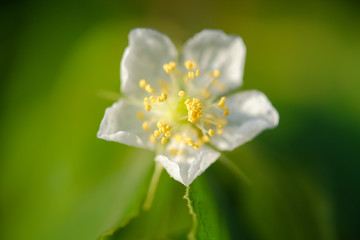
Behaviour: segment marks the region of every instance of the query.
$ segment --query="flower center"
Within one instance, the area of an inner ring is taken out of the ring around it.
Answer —
[[[186,69],[186,73],[182,73],[176,69],[176,62],[170,62],[163,65],[163,69],[173,80],[171,85],[160,79],[159,84],[161,88],[160,94],[155,95],[155,90],[145,79],[139,80],[139,86],[150,94],[144,98],[144,108],[149,114],[142,112],[137,113],[137,119],[149,118],[142,123],[142,129],[145,131],[150,131],[149,138],[151,142],[156,143],[158,139],[162,144],[166,144],[171,137],[175,137],[177,149],[173,148],[168,149],[170,154],[182,155],[184,149],[184,145],[192,146],[193,148],[197,149],[205,143],[209,142],[211,137],[217,134],[219,135],[223,133],[223,126],[227,124],[227,120],[219,116],[223,115],[225,117],[229,115],[229,110],[225,105],[226,101],[226,97],[222,97],[218,103],[213,103],[214,98],[211,98],[211,92],[207,89],[210,87],[215,87],[220,90],[225,90],[225,86],[217,82],[221,71],[215,70],[205,76],[211,77],[210,86],[189,91],[193,93],[200,93],[202,101],[196,96],[191,97],[184,91],[177,88],[182,85],[187,89],[193,89],[192,81],[196,81],[196,78],[200,76],[200,71],[196,62],[191,60],[183,62]]]

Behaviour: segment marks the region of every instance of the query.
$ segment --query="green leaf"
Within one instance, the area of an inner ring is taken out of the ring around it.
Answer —
[[[222,218],[211,190],[202,175],[187,188],[186,193],[184,197],[187,200],[190,213],[193,218],[193,227],[187,237],[191,240],[198,240],[207,239],[205,240],[229,239],[228,233],[226,227],[226,222]]]

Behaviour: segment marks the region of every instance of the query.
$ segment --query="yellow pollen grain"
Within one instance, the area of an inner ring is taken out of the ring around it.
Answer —
[[[167,138],[171,137],[171,133],[172,132],[168,131],[165,133],[165,135]]]
[[[165,144],[167,140],[167,138],[166,137],[162,137],[161,142],[163,144]]]
[[[219,108],[223,108],[226,101],[226,97],[222,97],[219,102],[218,105]]]
[[[174,136],[176,141],[179,142],[183,141],[182,140],[182,136],[179,134],[177,134]]]
[[[223,129],[217,129],[217,134],[219,135],[223,134]]]
[[[210,138],[208,136],[204,135],[202,137],[202,141],[205,142],[209,142],[210,140]]]
[[[149,99],[150,98],[146,97],[144,99],[144,104],[147,103],[148,103]]]
[[[184,62],[184,66],[189,70],[196,68],[197,66],[196,62],[192,60],[188,60]]]
[[[161,136],[160,135],[160,134],[159,130],[155,130],[154,132],[154,136],[157,137]]]
[[[146,84],[145,89],[146,91],[150,93],[154,93],[155,92],[153,88],[152,88],[150,84]]]
[[[174,61],[170,61],[172,62],[169,62],[169,66],[173,69],[176,67],[176,63]]]
[[[146,86],[146,81],[143,79],[139,81],[139,85],[142,89],[143,88]]]
[[[180,97],[184,97],[185,96],[185,92],[181,90],[181,91],[178,92],[178,94]]]
[[[195,73],[195,77],[196,75],[198,77],[200,74],[200,70],[198,68]]]
[[[198,144],[194,144],[193,146],[196,150],[197,148],[198,150],[199,146]]]
[[[221,129],[223,127],[220,123],[217,127],[219,129]]]
[[[165,100],[167,100],[167,94],[166,93],[162,93],[162,96],[161,97]]]
[[[157,126],[159,129],[162,128],[163,124],[164,124],[163,121],[158,121],[157,124]]]
[[[144,113],[140,111],[137,113],[137,118],[139,119],[143,119],[144,117]]]
[[[218,70],[214,70],[213,73],[214,77],[219,77],[220,75],[220,71]]]
[[[149,140],[151,141],[149,142],[155,143],[156,141],[156,139],[154,135],[150,135]]]
[[[145,105],[145,110],[150,111],[151,110],[151,106],[147,103]]]
[[[147,131],[148,130],[150,130],[150,127],[148,122],[146,121],[144,121],[142,125],[142,128]]]
[[[178,156],[182,156],[183,154],[183,150],[181,149],[179,150],[178,150],[177,154]]]
[[[230,115],[229,114],[229,110],[225,105],[224,107],[224,111],[223,115],[226,116]]]
[[[195,77],[195,73],[193,72],[188,72],[188,78],[193,79]]]
[[[188,145],[192,146],[193,144],[193,140],[190,138],[185,138],[184,140]]]
[[[208,132],[208,133],[211,137],[214,136],[215,133],[213,129],[209,129]]]
[[[177,151],[175,150],[177,149],[171,148],[170,147],[169,151],[171,155],[175,155]]]
[[[152,103],[155,103],[156,101],[156,97],[154,96],[150,96],[149,98]]]

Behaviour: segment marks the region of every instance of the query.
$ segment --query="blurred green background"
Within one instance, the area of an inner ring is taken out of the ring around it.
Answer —
[[[188,38],[205,28],[219,29],[242,36],[247,47],[247,54],[243,89],[258,89],[266,94],[280,113],[280,123],[277,129],[265,132],[251,142],[225,155],[252,179],[252,185],[247,185],[218,161],[194,182],[204,186],[213,210],[221,219],[224,235],[231,239],[266,240],[299,239],[360,239],[360,97],[360,5],[358,1],[283,1],[249,1],[209,0],[172,2],[163,0],[106,1],[69,1],[10,0],[0,2],[0,133],[0,239],[95,239],[108,230],[126,223],[131,216],[139,215],[125,227],[114,233],[112,239],[184,239],[191,226],[191,220],[183,198],[185,188],[163,172],[152,210],[148,212],[137,211],[145,196],[154,165],[153,153],[97,139],[96,134],[105,109],[119,96],[119,64],[127,42],[127,33],[134,27],[151,27],[168,34],[179,47]]]

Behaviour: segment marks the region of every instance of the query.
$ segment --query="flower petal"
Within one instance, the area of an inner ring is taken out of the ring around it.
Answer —
[[[139,87],[139,81],[144,78],[156,92],[161,89],[158,83],[159,79],[166,81],[170,81],[170,79],[163,69],[163,64],[167,63],[171,61],[176,61],[177,55],[177,51],[174,45],[167,36],[157,31],[149,29],[136,28],[129,33],[129,45],[124,52],[120,67],[121,73],[121,91],[130,97],[134,97],[138,98],[146,95],[145,91]]]
[[[110,107],[106,109],[104,116],[100,125],[100,128],[97,134],[97,137],[105,140],[119,142],[131,146],[150,149],[153,149],[154,145],[149,141],[149,137],[150,133],[142,129],[142,122],[138,117],[137,119],[137,114],[139,111],[143,112],[143,109],[140,108],[121,98],[118,102],[116,102]],[[149,113],[144,112],[145,115]]]
[[[266,96],[262,93],[253,89],[252,91],[247,91],[235,94],[231,96],[227,99],[226,104],[230,111],[230,115],[227,117],[228,123],[227,125],[223,127],[223,134],[214,136],[211,140],[212,144],[221,150],[232,150],[246,142],[251,140],[261,132],[266,129],[273,128],[278,125],[279,117],[278,113]]]
[[[242,85],[242,80],[244,69],[244,65],[246,52],[246,48],[241,37],[234,35],[226,35],[223,31],[217,30],[203,30],[192,38],[188,40],[184,46],[182,54],[182,60],[193,60],[198,63],[201,75],[193,81],[194,85],[199,86],[210,86],[213,79],[208,76],[208,73],[218,69],[221,75],[217,79],[226,87],[225,91],[227,91],[238,87]],[[220,94],[223,91],[220,86],[208,88],[212,93],[216,95]]]
[[[220,153],[210,148],[205,146],[200,148],[196,150],[192,147],[186,146],[186,150],[182,156],[177,156],[166,154],[156,156],[155,161],[160,162],[169,174],[171,176],[176,180],[180,182],[186,186],[189,186],[193,181],[197,177],[209,167],[220,155]]]

